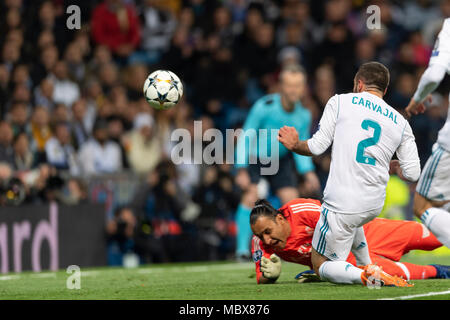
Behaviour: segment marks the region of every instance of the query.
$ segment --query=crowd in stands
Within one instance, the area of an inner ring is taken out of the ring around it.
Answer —
[[[399,111],[406,107],[428,62],[436,36],[445,18],[450,17],[450,0],[387,1],[336,0],[80,0],[5,0],[0,3],[0,206],[43,203],[54,200],[68,205],[91,201],[88,181],[95,176],[131,172],[141,183],[131,201],[123,206],[116,206],[107,226],[111,263],[120,263],[120,254],[134,249],[144,261],[175,261],[229,258],[234,252],[235,227],[233,217],[241,192],[235,182],[233,164],[196,164],[174,165],[169,159],[175,142],[169,138],[176,128],[186,128],[192,132],[194,120],[201,120],[203,132],[209,128],[240,128],[253,103],[263,95],[278,91],[278,74],[283,65],[299,62],[308,73],[308,90],[301,103],[312,113],[314,133],[327,100],[335,94],[352,91],[354,73],[360,64],[372,60],[380,61],[390,69],[392,79],[385,100]],[[423,166],[431,151],[431,147],[446,118],[449,83],[447,78],[434,95],[426,113],[411,120]],[[163,111],[153,110],[143,97],[142,86],[148,74],[157,69],[171,70],[179,76],[185,88],[183,98],[176,107]],[[381,9],[381,29],[367,29],[367,6],[373,4]],[[65,9],[74,3],[81,8],[81,29],[68,29],[66,22],[70,15]],[[323,187],[329,170],[330,157],[328,153],[313,159]],[[309,196],[307,187],[300,183],[301,196]]]

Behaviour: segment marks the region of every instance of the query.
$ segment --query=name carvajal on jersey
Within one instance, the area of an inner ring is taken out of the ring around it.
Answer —
[[[352,99],[352,103],[356,105],[361,105],[368,109],[378,113],[388,118],[394,122],[395,124],[399,124],[397,122],[397,114],[396,114],[388,108],[382,108],[379,104],[375,104],[371,101],[362,97],[360,97],[354,96]]]

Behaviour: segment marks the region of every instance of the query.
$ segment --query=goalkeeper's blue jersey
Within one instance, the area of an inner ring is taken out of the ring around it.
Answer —
[[[277,139],[277,134],[271,134],[271,129],[278,130],[285,125],[295,127],[299,134],[301,140],[310,139],[311,113],[299,102],[296,103],[294,108],[290,113],[283,109],[280,94],[271,94],[263,97],[256,101],[252,107],[244,124],[243,129],[245,133],[250,129],[256,130],[257,134],[257,143],[251,140],[250,135],[241,134],[239,138],[236,151],[239,159],[242,160],[236,162],[235,167],[239,168],[248,166],[249,162],[249,156],[259,159],[269,158],[272,154],[272,146],[278,145],[279,158],[286,156],[290,151],[283,146]],[[314,170],[314,166],[310,157],[303,156],[293,153],[297,171],[302,174]],[[267,129],[267,149],[260,148],[260,141],[262,137],[259,132],[258,129]],[[260,155],[260,149],[263,150]]]

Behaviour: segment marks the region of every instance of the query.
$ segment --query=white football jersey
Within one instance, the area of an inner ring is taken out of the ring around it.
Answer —
[[[448,73],[450,70],[450,18],[444,19],[444,22],[441,31],[440,31],[436,40],[434,46],[430,59],[429,64],[438,64],[444,67]]]
[[[450,17],[444,20],[443,26],[437,37],[430,59],[428,67],[421,78],[417,89],[414,95],[414,99],[417,101],[423,101],[429,93],[435,90],[443,79],[446,73],[450,73]],[[449,107],[446,122],[439,132],[437,142],[441,147],[450,152],[450,104]]]
[[[389,177],[389,168],[392,157],[396,152],[404,176],[411,181],[416,181],[420,175],[420,163],[414,136],[408,122],[394,109],[382,99],[368,92],[335,95],[328,101],[321,119],[319,129],[308,142],[309,149],[315,155],[323,154],[333,142],[330,170],[324,194],[324,207],[335,212],[347,214],[356,214],[380,208],[384,205],[386,187]]]

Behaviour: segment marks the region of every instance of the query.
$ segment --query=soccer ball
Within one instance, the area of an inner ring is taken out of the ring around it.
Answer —
[[[183,86],[178,76],[172,72],[167,70],[158,70],[151,73],[146,80],[143,87],[143,93],[148,103],[155,109],[162,110],[170,108],[176,105],[182,96],[183,94]]]

